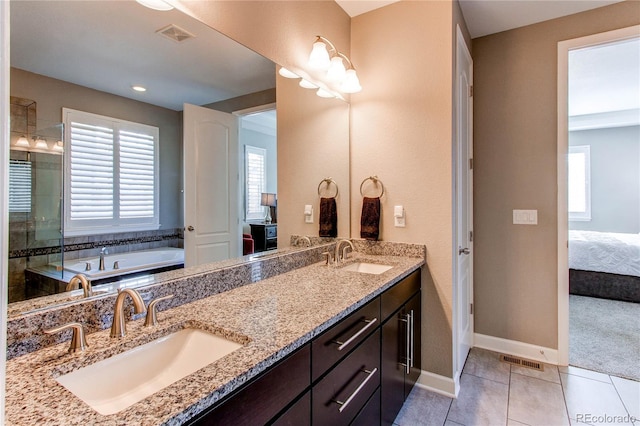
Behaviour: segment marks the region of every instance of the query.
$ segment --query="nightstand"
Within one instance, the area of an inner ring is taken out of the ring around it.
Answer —
[[[277,248],[277,224],[269,224],[259,223],[257,224],[250,224],[252,237],[254,241],[255,248],[255,252],[258,252],[275,249]]]

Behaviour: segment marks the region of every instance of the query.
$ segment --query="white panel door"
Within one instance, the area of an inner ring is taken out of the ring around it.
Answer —
[[[457,47],[457,139],[456,143],[457,159],[456,192],[457,196],[456,203],[457,266],[456,299],[456,372],[461,372],[470,349],[473,345],[473,315],[472,310],[473,296],[473,240],[472,236],[473,222],[473,180],[472,159],[473,155],[472,138],[472,60],[459,29],[458,28]]]
[[[184,128],[184,169],[185,191],[184,197],[185,207],[185,267],[226,259],[239,256],[240,229],[238,215],[238,132],[237,119],[233,115],[185,103],[183,116]]]

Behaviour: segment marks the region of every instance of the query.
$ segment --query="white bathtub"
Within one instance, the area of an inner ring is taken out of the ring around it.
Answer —
[[[99,271],[99,257],[95,257],[66,261],[63,263],[63,270],[75,273],[82,273],[90,280],[94,280],[138,272],[141,272],[166,267],[178,265],[184,263],[184,250],[179,248],[167,248],[145,250],[118,254],[110,254],[105,256],[105,270]],[[114,269],[114,263],[117,261],[119,269]],[[59,267],[59,262],[51,265]],[[90,264],[90,270],[87,270],[87,264]]]

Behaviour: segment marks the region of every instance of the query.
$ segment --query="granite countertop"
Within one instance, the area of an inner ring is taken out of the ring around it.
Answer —
[[[392,265],[392,269],[378,275],[346,271],[320,262],[158,313],[159,326],[148,328],[143,327],[144,318],[127,323],[128,335],[119,340],[109,338],[109,329],[87,335],[89,349],[77,354],[67,354],[68,342],[63,343],[12,359],[7,362],[6,405],[6,425],[51,424],[80,425],[92,424],[109,425],[136,424],[142,425],[182,424],[232,391],[369,301],[425,263],[424,258],[395,256],[367,255],[355,253],[347,263],[359,261]],[[102,416],[55,381],[55,377],[101,360],[182,328],[200,328],[244,344],[241,348],[116,414]]]

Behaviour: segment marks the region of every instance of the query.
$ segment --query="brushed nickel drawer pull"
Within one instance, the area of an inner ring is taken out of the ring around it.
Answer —
[[[362,320],[367,324],[360,329],[360,330],[347,340],[344,342],[336,340],[333,340],[332,343],[340,345],[337,349],[341,351],[344,349],[368,329],[377,322],[377,317],[370,320]]]
[[[357,395],[368,382],[375,374],[377,371],[377,367],[372,370],[368,370],[362,369],[364,370],[360,370],[368,375],[365,379],[348,398],[344,401],[332,400],[339,405],[339,413],[346,409],[348,405]]]

